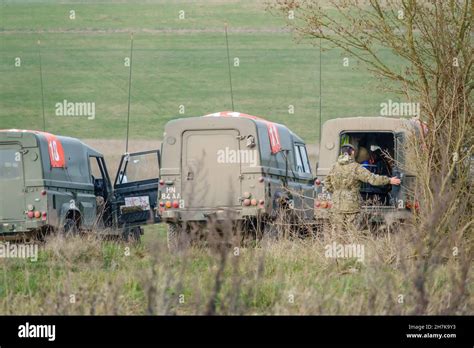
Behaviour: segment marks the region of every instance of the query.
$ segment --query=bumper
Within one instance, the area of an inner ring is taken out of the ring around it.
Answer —
[[[166,210],[160,211],[157,215],[163,222],[188,221],[201,221],[216,220],[220,221],[225,220],[242,220],[247,218],[254,217],[264,214],[265,212],[264,208],[250,207],[240,207],[236,208],[211,209],[189,210],[181,210],[177,209],[173,210]]]
[[[0,222],[0,235],[4,234],[19,233],[29,232],[40,228],[46,225],[46,221],[38,220],[18,220],[16,221],[4,221]]]

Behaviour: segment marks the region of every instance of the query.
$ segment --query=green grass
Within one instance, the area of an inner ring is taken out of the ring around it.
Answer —
[[[61,29],[65,30],[84,29],[114,29],[118,28],[125,29],[145,28],[152,29],[168,29],[172,28],[199,29],[220,29],[226,21],[231,22],[233,26],[243,28],[265,28],[269,26],[277,28],[281,27],[282,20],[265,12],[265,3],[261,1],[244,0],[240,1],[173,1],[169,0],[149,2],[139,1],[130,1],[126,3],[111,0],[97,4],[92,1],[44,1],[37,2],[29,1],[7,1],[4,5],[4,27],[19,29]],[[69,19],[71,10],[75,11],[76,16],[74,20]],[[180,11],[184,11],[184,19],[179,19]]]
[[[160,1],[154,4],[126,4],[111,1],[107,4],[78,3],[71,4],[4,2],[1,17],[4,32],[0,32],[0,128],[17,128],[38,129],[42,127],[41,95],[37,39],[41,39],[41,47],[46,123],[47,130],[54,133],[83,138],[122,138],[126,131],[129,69],[124,66],[124,58],[129,56],[130,37],[127,31],[134,31],[133,76],[131,99],[131,137],[139,139],[161,138],[165,122],[178,117],[198,116],[213,112],[231,109],[227,60],[223,23],[229,21],[230,56],[240,58],[240,67],[232,67],[235,110],[258,115],[287,125],[309,142],[315,142],[318,134],[319,114],[319,51],[308,43],[297,44],[290,33],[278,31],[285,26],[282,19],[266,11],[264,3],[251,1],[235,2],[186,2]],[[380,88],[380,82],[373,78],[351,58],[349,68],[342,65],[342,51],[331,49],[322,53],[322,107],[323,121],[333,117],[378,114],[380,103],[390,96]],[[96,102],[96,120],[88,120],[84,117],[55,116],[55,104],[64,100],[75,102]],[[70,8],[76,9],[77,20],[69,20],[67,15]],[[186,10],[186,20],[178,20],[179,9]],[[14,67],[15,57],[21,57],[22,67]],[[145,32],[144,30],[170,29],[170,32]],[[288,114],[288,105],[294,105],[295,114]],[[178,31],[181,29],[200,29],[204,32]],[[179,114],[179,105],[185,105],[185,114]],[[383,52],[390,59],[390,52]]]

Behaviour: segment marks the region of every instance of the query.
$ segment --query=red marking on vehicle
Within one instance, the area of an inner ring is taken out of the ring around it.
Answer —
[[[57,168],[65,168],[65,160],[64,151],[62,145],[60,141],[56,136],[49,133],[39,132],[46,137],[48,144],[48,148],[51,166]]]
[[[242,113],[229,111],[225,111],[206,115],[203,117],[240,117],[247,118],[264,122],[266,124],[270,142],[271,149],[271,153],[274,154],[281,151],[281,146],[279,134],[277,124],[271,122],[259,117]]]

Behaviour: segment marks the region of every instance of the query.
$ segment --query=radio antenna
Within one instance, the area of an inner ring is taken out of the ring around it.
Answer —
[[[319,39],[319,90],[319,141],[321,145],[322,122],[322,52],[321,54],[322,49],[322,45],[321,36]]]
[[[42,71],[42,67],[41,48],[41,41],[39,40],[37,41],[38,49],[39,64],[40,80],[41,89],[42,107],[43,129],[43,131],[46,131],[46,122],[45,115],[44,96],[43,77]]]
[[[133,33],[131,33],[130,42],[130,60],[129,64],[130,64],[129,74],[129,78],[128,103],[127,122],[126,143],[126,151],[124,152],[128,153],[129,138],[130,118],[131,97],[131,91],[132,71],[133,51]]]
[[[232,107],[232,111],[235,111],[234,108],[233,89],[232,84],[231,65],[229,49],[228,34],[228,25],[226,21],[225,26],[225,30],[226,46],[227,50],[228,68],[229,79],[230,89],[231,103]]]

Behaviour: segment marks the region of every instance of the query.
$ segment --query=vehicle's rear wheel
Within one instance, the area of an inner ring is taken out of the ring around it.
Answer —
[[[185,231],[179,224],[173,223],[167,223],[167,234],[168,248],[171,253],[178,252],[184,250],[189,247],[190,243],[189,237],[186,235]]]
[[[255,245],[261,241],[263,237],[264,233],[264,222],[256,219],[249,219],[243,221],[237,222],[234,227],[234,238],[237,237],[240,242],[240,245],[245,246],[251,246]]]
[[[136,243],[140,243],[141,239],[142,229],[139,227],[135,227],[131,228],[125,228],[122,235],[122,239],[127,242]]]
[[[263,231],[263,239],[267,241],[274,242],[280,238],[281,238],[281,234],[279,230],[278,225],[274,222],[276,221],[266,221],[264,222]]]
[[[400,231],[401,230],[404,223],[404,221],[402,220],[396,220],[398,221],[394,221],[391,223],[387,224],[387,233],[396,233]]]
[[[75,220],[75,219],[70,218],[66,218],[62,229],[62,234],[66,236],[77,235],[79,231],[77,224]]]

